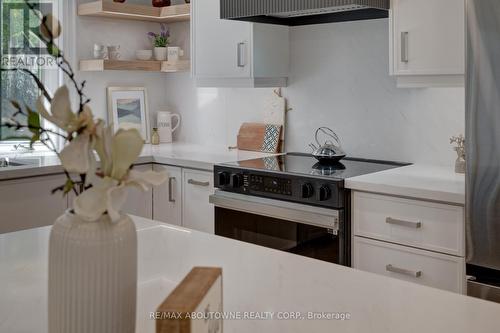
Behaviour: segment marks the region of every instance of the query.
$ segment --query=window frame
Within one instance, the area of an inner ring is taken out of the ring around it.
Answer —
[[[69,23],[74,21],[75,18],[67,15],[74,15],[73,10],[75,1],[73,0],[64,1],[56,0],[39,0],[43,2],[49,2],[53,4],[53,14],[60,20],[63,32],[57,40],[58,47],[65,53],[65,57],[70,61],[73,67],[73,49],[66,47],[65,41],[71,40],[71,36],[67,37],[74,34],[74,24]],[[66,83],[66,81],[61,70],[55,71],[43,71],[40,78],[43,84],[47,87],[49,91],[54,92],[57,88]],[[0,152],[17,152],[14,148],[15,145],[29,145],[30,141],[28,140],[0,140]],[[49,149],[43,144],[37,141],[33,146],[35,152],[49,151]],[[59,150],[63,147],[64,143],[60,137],[54,135],[53,138],[57,150]],[[41,118],[42,123],[45,127],[48,123]],[[59,132],[61,131],[55,127],[48,126]]]

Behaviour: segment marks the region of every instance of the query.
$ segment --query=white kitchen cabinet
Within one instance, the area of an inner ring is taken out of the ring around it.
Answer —
[[[152,170],[159,171],[167,171],[169,174],[169,178],[167,182],[153,189],[153,219],[159,221],[180,226],[182,225],[182,168],[163,165],[154,165]]]
[[[200,171],[187,169],[183,169],[183,189],[182,212],[183,227],[214,234],[215,230],[214,223],[214,206],[209,203],[209,196],[214,193],[213,174],[212,172]]]
[[[0,234],[15,231],[52,225],[58,217],[64,213],[67,208],[68,201],[66,197],[63,197],[61,192],[51,195],[51,190],[64,184],[66,180],[64,175],[54,175],[52,176],[47,176],[5,181],[0,181]]]
[[[352,210],[353,229],[355,235],[419,248],[459,256],[465,256],[464,217],[464,207],[430,202],[359,192],[353,192],[353,199],[355,203]]]
[[[273,87],[286,86],[289,69],[289,28],[284,26],[225,20],[220,20],[220,0],[193,0],[192,5],[192,62],[192,70],[198,86],[211,87]]]
[[[353,267],[358,269],[393,277],[438,288],[461,293],[465,293],[465,232],[464,207],[460,206],[414,199],[403,198],[387,195],[352,191],[352,222],[353,226],[352,249]]]
[[[138,189],[134,187],[135,188],[128,188],[128,194],[126,203],[123,206],[122,212],[128,214],[134,215],[150,219],[152,219],[153,215],[153,193],[150,188],[147,192],[143,192]],[[152,170],[152,164],[142,165],[134,166],[134,170],[143,172]]]
[[[458,257],[446,255],[429,251],[425,251],[412,248],[374,240],[358,237],[354,237],[354,246],[356,250],[353,257],[353,267],[359,269],[416,283],[450,291],[458,293],[465,293],[465,259]]]
[[[465,64],[465,0],[392,0],[390,16],[390,74],[396,76],[399,87],[461,86],[464,82]]]

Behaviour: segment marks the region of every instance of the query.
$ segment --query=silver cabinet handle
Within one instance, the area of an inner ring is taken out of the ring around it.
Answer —
[[[422,223],[420,222],[407,221],[403,220],[396,219],[389,217],[386,218],[386,223],[394,225],[404,226],[406,227],[415,228],[417,229],[422,227]]]
[[[244,52],[245,42],[239,42],[237,45],[237,66],[240,67],[245,67],[246,65],[245,57],[244,56]]]
[[[409,32],[405,31],[406,32],[401,32],[401,62],[406,63],[410,62],[409,61],[408,54],[409,53],[408,40]]]
[[[207,187],[210,185],[210,182],[204,182],[198,181],[191,179],[189,179],[188,182],[188,184],[194,185],[198,186]]]
[[[170,177],[169,179],[168,188],[169,198],[169,202],[175,203],[176,201],[173,195],[173,183],[176,182],[176,178],[174,177]]]
[[[417,277],[421,277],[422,273],[421,271],[414,271],[397,267],[390,264],[389,264],[387,265],[386,266],[386,271],[387,271],[404,275],[419,278]]]

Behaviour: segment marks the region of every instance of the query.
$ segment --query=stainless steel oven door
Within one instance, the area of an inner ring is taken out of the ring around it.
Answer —
[[[346,258],[348,251],[346,247],[346,238],[343,231],[343,211],[328,209],[278,200],[227,192],[218,190],[210,197],[210,201],[215,207],[215,233],[218,235],[279,250],[330,262],[348,265]]]

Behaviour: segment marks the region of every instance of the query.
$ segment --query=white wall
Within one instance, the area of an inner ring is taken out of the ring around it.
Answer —
[[[135,49],[151,49],[151,44],[146,35],[149,30],[159,32],[161,26],[156,23],[86,17],[76,17],[76,60],[92,59],[94,43],[109,45],[121,45],[121,59],[135,59]],[[148,91],[150,118],[153,119],[153,113],[165,105],[165,74],[159,73],[152,73],[121,71],[108,71],[106,72],[78,72],[78,79],[87,81],[86,93],[92,100],[90,104],[97,117],[107,119],[107,102],[106,87],[111,86],[145,86]],[[79,1],[83,3],[88,1]]]
[[[320,126],[329,126],[339,134],[349,155],[362,157],[448,165],[453,165],[456,156],[449,144],[449,136],[464,132],[464,88],[396,89],[394,78],[388,76],[388,20],[372,20],[297,27],[291,29],[291,73],[289,87],[282,90],[294,111],[289,112],[286,146],[288,151],[308,151],[307,145],[312,140],[315,129]],[[266,97],[272,93],[272,89],[240,89],[196,88],[189,74],[173,74],[166,77],[166,102],[170,109],[182,114],[183,124],[176,138],[181,141],[233,145],[239,124],[244,121],[260,119],[260,110]]]
[[[388,76],[388,20],[374,20],[317,25],[291,28],[291,69],[290,84],[283,92],[293,110],[289,113],[286,146],[288,151],[308,151],[307,144],[313,140],[314,130],[320,126],[331,126],[341,137],[346,151],[352,156],[449,165],[453,165],[456,156],[449,144],[448,137],[464,131],[464,88],[418,89],[397,89],[394,78]],[[114,71],[99,73],[79,73],[79,77],[88,81],[87,94],[92,97],[92,107],[98,116],[106,119],[106,87],[110,85],[135,85],[148,87],[151,118],[158,109],[180,112],[184,121],[176,136],[176,140],[206,144],[234,145],[238,128],[243,121],[259,121],[264,100],[272,93],[272,89],[196,88],[189,73],[168,74]],[[106,44],[121,44],[123,58],[134,58],[134,49],[150,47],[145,35],[148,30],[159,30],[159,24],[80,17],[76,20],[77,42],[77,59],[90,58],[94,42]],[[189,23],[172,24],[172,45],[180,45],[189,53]],[[149,0],[136,0],[145,3]]]

